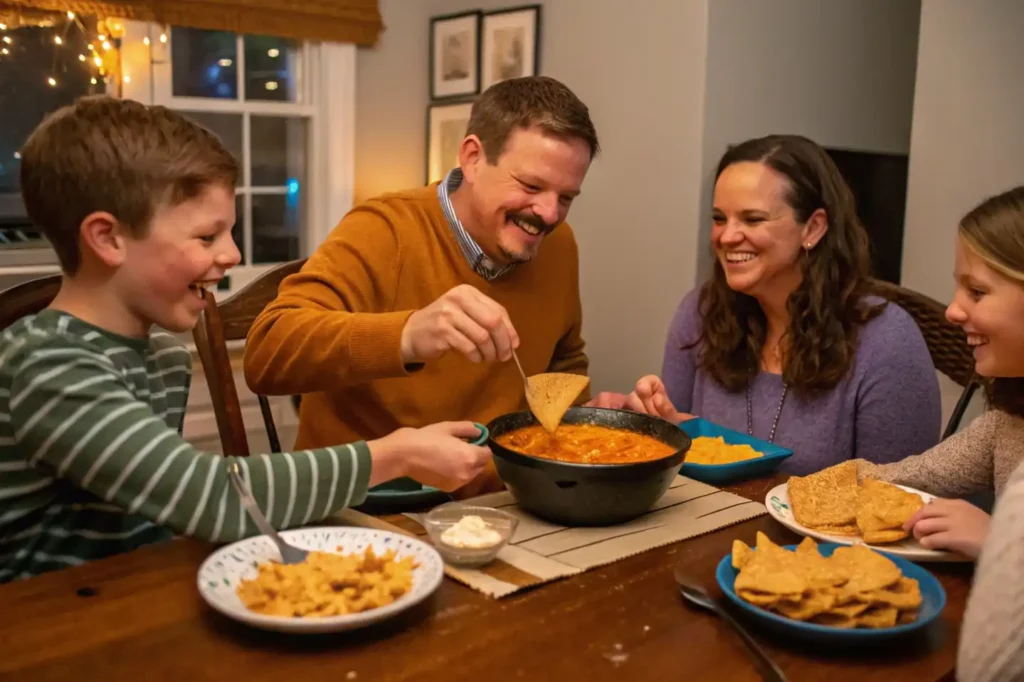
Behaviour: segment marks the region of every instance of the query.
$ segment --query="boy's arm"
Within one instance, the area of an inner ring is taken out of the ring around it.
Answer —
[[[232,541],[258,532],[245,512],[226,475],[231,458],[198,452],[130,391],[109,358],[83,345],[69,347],[63,338],[59,343],[43,344],[27,354],[13,377],[9,402],[16,443],[33,465],[55,478],[60,478],[132,513],[138,513],[177,532],[214,542]],[[237,458],[258,504],[274,527],[287,528],[321,518],[364,499],[370,480],[371,459],[366,442],[296,453]]]
[[[392,311],[403,256],[392,225],[378,212],[362,206],[348,214],[308,260],[300,272],[286,278],[281,284],[276,298],[259,314],[248,335],[244,357],[244,372],[247,383],[255,392],[267,395],[298,394],[321,391],[378,378],[403,376],[410,370],[403,363],[401,347],[402,330],[413,311]]]

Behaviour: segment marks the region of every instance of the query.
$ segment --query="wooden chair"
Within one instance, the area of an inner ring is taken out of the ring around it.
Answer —
[[[62,276],[58,274],[34,279],[16,285],[0,292],[0,329],[5,329],[21,318],[37,313],[46,308],[54,298],[59,290],[61,285]]]
[[[974,358],[962,329],[945,318],[946,306],[923,294],[880,280],[872,280],[871,287],[873,293],[895,303],[908,312],[920,328],[936,369],[964,388],[944,430],[943,439],[955,433],[974,394],[982,384],[974,372]]]
[[[245,339],[256,317],[276,296],[281,281],[289,275],[298,272],[305,262],[305,258],[279,265],[265,273],[228,298],[217,304],[211,291],[205,293],[206,307],[193,331],[193,336],[208,383],[221,442],[225,455],[246,456],[250,455],[241,409],[227,347],[228,341]],[[280,453],[281,448],[269,402],[265,396],[259,395],[258,399],[271,450]]]

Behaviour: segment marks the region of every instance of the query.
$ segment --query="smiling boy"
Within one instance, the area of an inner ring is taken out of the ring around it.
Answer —
[[[0,583],[74,565],[172,537],[175,532],[211,541],[231,541],[257,532],[227,478],[229,458],[198,452],[180,436],[191,376],[191,355],[172,333],[191,330],[204,306],[202,288],[220,280],[241,258],[231,236],[237,163],[214,135],[170,110],[107,97],[92,97],[60,110],[41,123],[22,149],[21,189],[29,216],[53,244],[63,272],[61,291],[46,310],[18,321],[0,334]],[[471,423],[440,423],[417,430],[402,429],[379,438],[300,452],[244,458],[237,460],[268,520],[280,528],[312,522],[363,500],[368,487],[404,475],[450,491],[477,476],[489,460],[489,451],[460,440],[478,433]]]

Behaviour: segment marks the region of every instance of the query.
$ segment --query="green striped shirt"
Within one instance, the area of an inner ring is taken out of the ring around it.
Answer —
[[[0,334],[0,583],[74,565],[168,539],[176,532],[214,542],[228,542],[258,533],[229,482],[226,469],[232,458],[198,452],[181,435],[191,376],[191,354],[170,334],[155,332],[146,339],[125,338],[89,325],[63,312],[47,310],[19,321]],[[237,459],[260,507],[276,527],[285,528],[310,523],[365,499],[370,473],[370,452],[364,441],[353,444],[289,454],[264,455]]]

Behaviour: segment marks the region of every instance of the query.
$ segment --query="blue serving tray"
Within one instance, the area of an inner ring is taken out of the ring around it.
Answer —
[[[776,471],[783,460],[793,455],[793,451],[730,429],[718,425],[701,418],[697,418],[680,423],[680,427],[691,439],[699,437],[722,437],[727,444],[747,444],[757,451],[763,453],[762,457],[735,463],[718,465],[693,464],[684,462],[680,470],[681,474],[695,480],[710,483],[725,483],[743,479],[768,475]]]
[[[764,628],[782,635],[818,643],[842,645],[847,644],[888,641],[917,632],[927,627],[940,616],[946,604],[946,594],[940,582],[931,572],[904,558],[883,552],[879,552],[895,563],[904,576],[918,581],[922,599],[915,621],[888,628],[868,629],[864,628],[847,629],[790,619],[753,605],[735,594],[734,583],[739,572],[732,566],[732,554],[728,554],[719,562],[716,572],[716,579],[726,598],[734,604],[753,622]],[[818,544],[819,554],[828,557],[841,545],[830,543]],[[785,549],[794,550],[797,545],[787,545]]]

